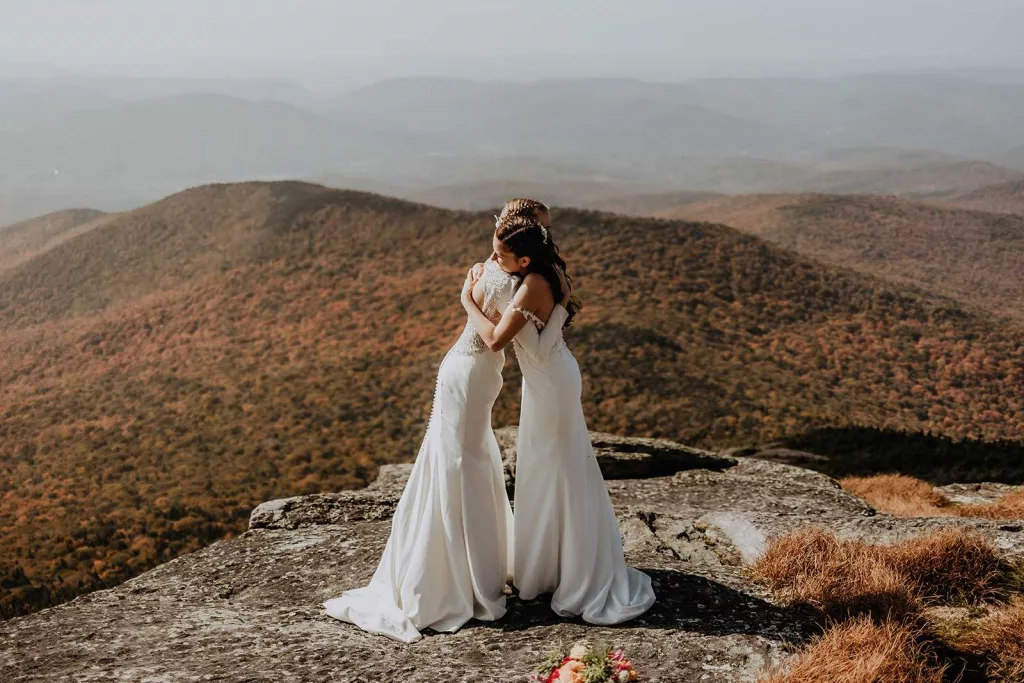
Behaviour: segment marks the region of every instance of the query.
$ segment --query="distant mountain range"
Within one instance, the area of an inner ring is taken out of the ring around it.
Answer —
[[[16,266],[70,238],[93,227],[91,223],[105,216],[103,212],[91,209],[72,209],[49,214],[5,227],[0,227],[0,272]]]
[[[964,192],[951,191],[935,195],[927,199],[936,203],[965,208],[998,213],[1010,213],[1024,216],[1024,180],[1019,179],[1008,182],[987,186]]]
[[[757,156],[795,160],[802,155],[843,148],[882,147],[923,150],[1003,162],[1007,149],[1024,144],[1020,115],[1024,108],[1024,85],[998,83],[952,75],[906,75],[892,74],[824,80],[707,80],[672,85],[619,79],[498,84],[439,79],[404,79],[385,82],[342,95],[327,105],[338,120],[347,123],[385,122],[452,141],[470,141],[499,153],[542,154],[562,159],[568,155],[613,166],[653,158],[670,158],[676,155]]]
[[[133,207],[186,187],[216,181],[343,177],[346,185],[413,197],[467,183],[596,181],[642,193],[697,191],[727,193],[812,191],[906,193],[964,192],[1015,178],[1024,168],[1024,85],[1011,78],[961,73],[879,75],[825,80],[710,80],[671,84],[618,79],[541,81],[530,83],[483,83],[465,80],[420,78],[386,81],[331,97],[320,97],[285,81],[94,79],[65,76],[0,80],[0,224],[80,204],[115,211]]]

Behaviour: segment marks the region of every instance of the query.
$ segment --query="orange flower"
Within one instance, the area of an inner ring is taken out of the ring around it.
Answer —
[[[580,674],[586,666],[580,661],[573,660],[563,665],[559,670],[558,680],[563,683],[582,683],[582,677]]]

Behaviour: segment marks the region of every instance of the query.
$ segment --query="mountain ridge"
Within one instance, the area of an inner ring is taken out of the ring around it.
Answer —
[[[262,499],[364,486],[378,466],[414,456],[427,416],[437,364],[466,321],[457,298],[468,265],[487,256],[494,224],[489,213],[451,211],[375,195],[294,182],[203,186],[122,215],[0,275],[0,384],[0,559],[0,579],[20,588],[0,595],[3,615],[18,614],[112,584],[213,541],[240,533],[249,510]],[[963,441],[1024,440],[1021,335],[1002,320],[929,293],[819,263],[727,227],[566,209],[556,211],[555,233],[586,305],[566,336],[584,371],[584,406],[591,428],[631,436],[667,437],[698,446],[750,445],[799,436],[816,428],[860,425],[936,433]],[[494,421],[511,424],[517,414],[518,368],[510,363]]]
[[[701,203],[693,203],[659,213],[663,216],[728,224],[821,261],[851,268],[896,282],[918,286],[976,307],[1020,320],[1024,299],[1024,217],[948,207],[890,196],[844,196],[807,193],[751,195],[720,198]]]
[[[61,242],[95,226],[98,220],[108,215],[104,212],[93,209],[69,209],[52,213],[0,227],[0,271],[8,270],[52,248]]]

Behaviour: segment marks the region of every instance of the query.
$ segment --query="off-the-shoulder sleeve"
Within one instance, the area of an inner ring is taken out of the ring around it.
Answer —
[[[562,330],[568,318],[568,312],[566,308],[559,303],[556,303],[543,330],[540,333],[539,345],[538,350],[541,355],[545,355],[551,352],[556,344],[562,337]]]
[[[568,312],[561,304],[556,304],[542,332],[533,324],[526,324],[516,336],[517,342],[524,351],[537,358],[544,358],[552,352],[555,346],[561,338],[561,330],[568,316]],[[529,315],[510,303],[511,307],[523,314],[529,320]]]

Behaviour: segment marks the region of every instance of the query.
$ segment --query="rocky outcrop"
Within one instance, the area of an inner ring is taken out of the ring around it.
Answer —
[[[636,479],[669,476],[683,470],[694,469],[705,469],[719,471],[737,464],[735,460],[729,457],[661,439],[635,438],[618,436],[599,432],[591,432],[591,440],[599,466],[605,479]],[[506,486],[511,497],[515,476],[516,448],[518,428],[514,426],[494,430],[501,450],[504,467]]]
[[[935,487],[936,491],[955,503],[963,505],[989,505],[997,502],[1008,495],[1024,491],[1024,487],[991,482],[983,483],[957,484]]]
[[[593,434],[619,520],[628,561],[653,576],[659,601],[644,617],[616,628],[596,627],[554,616],[543,599],[528,601],[510,598],[508,615],[499,623],[473,623],[455,634],[434,635],[407,647],[324,617],[319,603],[368,581],[386,541],[392,512],[409,473],[409,465],[386,466],[367,490],[293,497],[261,504],[252,513],[248,532],[167,563],[113,589],[93,593],[40,613],[0,623],[0,680],[23,681],[433,681],[526,682],[528,673],[553,647],[582,639],[625,646],[646,681],[753,681],[764,666],[781,660],[790,648],[817,630],[808,614],[779,607],[745,577],[744,564],[755,558],[770,537],[811,524],[826,526],[845,536],[888,542],[947,524],[968,525],[986,535],[1012,555],[1024,555],[1024,537],[1019,522],[951,519],[899,519],[880,514],[822,474],[773,461],[708,453],[657,440],[629,439]],[[514,450],[514,431],[498,432],[506,455]]]

